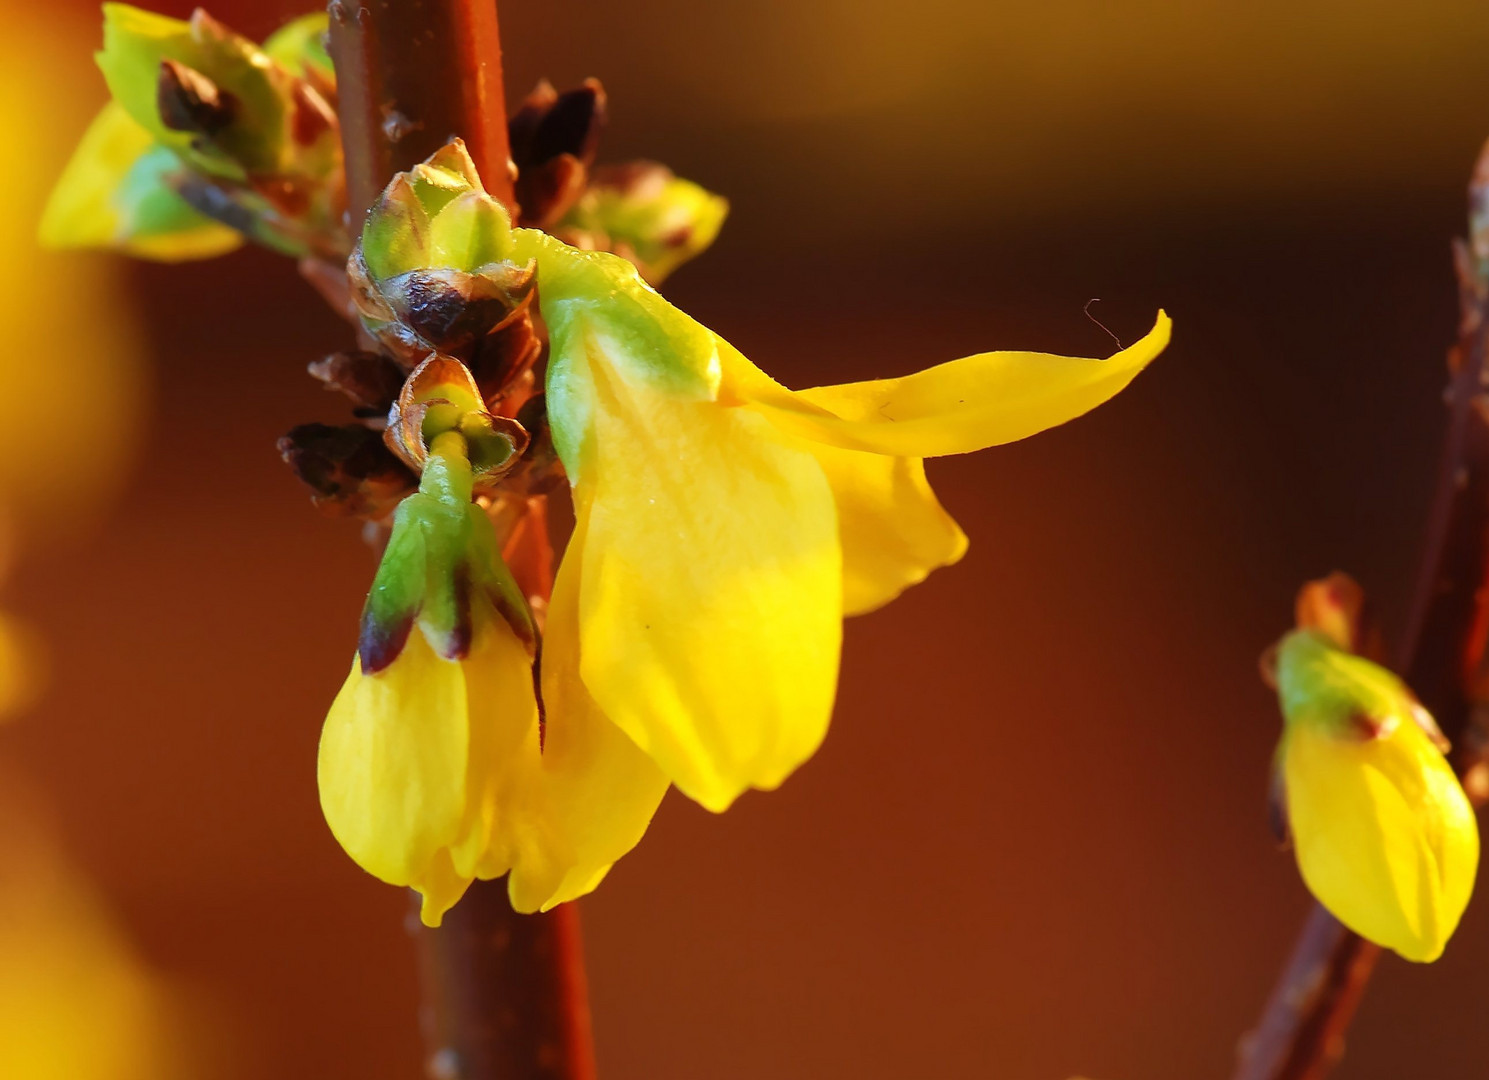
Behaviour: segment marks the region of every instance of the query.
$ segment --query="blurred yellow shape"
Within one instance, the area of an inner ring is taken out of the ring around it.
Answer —
[[[0,316],[7,328],[7,347],[0,359],[0,391],[7,403],[0,441],[0,504],[25,542],[34,542],[38,532],[68,532],[92,517],[120,480],[133,453],[142,398],[139,330],[109,257],[43,252],[35,238],[46,198],[88,116],[102,104],[106,92],[88,56],[97,36],[94,24],[8,10],[5,35],[0,36],[0,142],[22,158],[7,171],[6,208],[0,218]]]
[[[6,794],[0,802],[0,862],[6,869],[0,880],[0,1076],[7,1080],[176,1080],[186,1075],[179,1004],[141,962],[87,882],[59,851],[53,838],[37,825],[35,807],[15,795],[14,778],[0,774]]]

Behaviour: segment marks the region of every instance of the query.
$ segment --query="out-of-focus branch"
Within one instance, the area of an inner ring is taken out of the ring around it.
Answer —
[[[1489,394],[1485,394],[1489,351],[1489,149],[1486,145],[1469,186],[1470,240],[1454,246],[1461,305],[1459,339],[1449,356],[1450,377],[1445,396],[1448,413],[1447,435],[1410,609],[1394,665],[1432,713],[1453,744],[1452,762],[1475,806],[1489,800],[1489,569]],[[1345,928],[1316,904],[1255,1029],[1243,1043],[1235,1080],[1322,1080],[1342,1056],[1345,1036],[1381,950]]]

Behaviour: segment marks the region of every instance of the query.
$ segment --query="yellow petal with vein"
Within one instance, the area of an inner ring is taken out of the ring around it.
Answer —
[[[478,598],[477,634],[467,659],[462,663],[470,725],[466,784],[467,806],[459,837],[450,849],[452,868],[463,879],[494,876],[481,871],[495,830],[502,828],[502,820],[516,812],[511,804],[515,780],[531,763],[529,741],[537,726],[538,715],[531,654],[508,623]]]
[[[793,393],[772,380],[726,343],[719,342],[727,392],[765,412],[781,428],[801,437],[848,449],[905,457],[928,457],[969,452],[1022,439],[1082,415],[1116,395],[1168,345],[1171,322],[1161,311],[1153,330],[1140,341],[1105,360],[1026,352],[990,352],[952,361],[904,377],[815,388]]]
[[[713,810],[724,810],[745,788],[774,788],[815,750],[825,735],[834,693],[841,633],[842,574],[832,493],[813,456],[782,442],[762,415],[704,400],[682,399],[641,379],[622,379],[591,340],[588,356],[591,419],[575,498],[588,512],[579,607],[582,680],[604,713],[652,757],[685,794]]]

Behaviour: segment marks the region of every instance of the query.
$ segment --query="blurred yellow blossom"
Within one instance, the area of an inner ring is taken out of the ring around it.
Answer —
[[[193,1037],[184,1025],[180,1000],[142,962],[88,883],[62,853],[33,802],[20,795],[14,777],[0,774],[0,862],[6,869],[0,877],[0,1076],[8,1080],[178,1080],[188,1075],[184,1060]]]

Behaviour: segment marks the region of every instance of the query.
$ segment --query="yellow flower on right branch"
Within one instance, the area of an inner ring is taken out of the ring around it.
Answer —
[[[1300,606],[1303,626],[1284,637],[1276,649],[1275,679],[1285,723],[1276,761],[1299,871],[1312,894],[1350,930],[1415,962],[1437,959],[1456,928],[1472,893],[1479,857],[1479,839],[1473,809],[1444,754],[1446,743],[1432,718],[1397,675],[1352,652],[1345,620],[1316,617],[1323,582],[1306,588]]]

